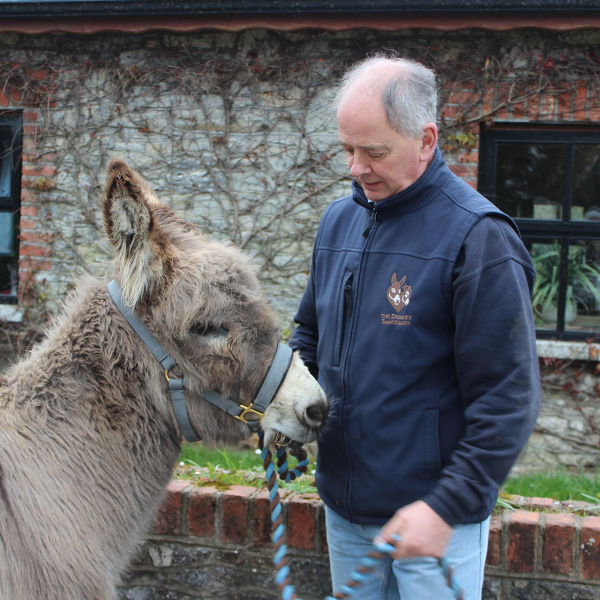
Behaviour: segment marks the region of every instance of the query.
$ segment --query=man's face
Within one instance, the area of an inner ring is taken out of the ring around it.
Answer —
[[[410,139],[397,132],[389,125],[382,105],[377,97],[362,97],[347,97],[339,106],[337,116],[339,140],[345,152],[350,173],[362,187],[368,199],[377,202],[404,190],[417,180],[425,170],[428,163],[423,160],[421,139]]]

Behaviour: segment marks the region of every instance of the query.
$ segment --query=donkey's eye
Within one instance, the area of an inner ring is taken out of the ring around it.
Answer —
[[[191,333],[198,336],[226,336],[229,332],[229,328],[225,325],[217,325],[209,323],[196,323],[191,329]]]

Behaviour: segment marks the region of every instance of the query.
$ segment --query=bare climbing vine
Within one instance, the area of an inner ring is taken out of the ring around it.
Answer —
[[[110,256],[103,236],[99,208],[106,162],[117,154],[139,170],[155,187],[160,197],[210,236],[234,242],[257,258],[266,287],[279,311],[290,319],[305,283],[314,233],[327,202],[347,192],[347,175],[329,108],[336,84],[347,65],[378,51],[419,59],[437,70],[440,86],[441,145],[451,166],[478,147],[478,126],[504,120],[560,122],[581,119],[581,82],[587,87],[586,109],[600,108],[600,61],[597,54],[597,38],[586,32],[575,34],[465,31],[447,34],[419,31],[394,34],[363,30],[344,34],[311,31],[292,34],[262,31],[233,34],[206,32],[179,36],[157,32],[127,37],[109,33],[92,36],[47,35],[41,38],[0,34],[0,91],[12,98],[11,106],[36,113],[37,123],[24,133],[24,165],[48,168],[23,179],[35,194],[38,208],[36,231],[43,236],[53,265],[51,276],[34,278],[42,294],[50,300],[64,294],[78,269],[102,273]]]

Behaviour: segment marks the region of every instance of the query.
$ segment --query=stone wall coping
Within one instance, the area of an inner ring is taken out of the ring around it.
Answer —
[[[492,516],[486,570],[491,574],[523,574],[600,584],[600,516],[596,516],[593,505],[583,502],[560,502],[547,498],[530,498],[518,496],[505,496],[514,509],[504,508],[496,511]],[[221,492],[214,487],[196,487],[192,481],[172,480],[157,515],[151,536],[177,536],[212,545],[260,548],[270,544],[270,503],[267,491],[247,486],[233,486]],[[323,502],[317,494],[292,492],[279,489],[282,504],[288,547],[300,551],[322,554],[327,552]]]

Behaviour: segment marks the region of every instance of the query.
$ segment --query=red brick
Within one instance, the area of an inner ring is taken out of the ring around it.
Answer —
[[[37,225],[38,221],[34,219],[27,219],[21,218],[19,228],[20,226],[20,230],[28,230],[33,229]]]
[[[39,118],[39,111],[33,110],[25,110],[22,115],[23,117],[23,121],[26,122],[37,122]]]
[[[37,206],[33,205],[28,206],[24,206],[22,205],[20,210],[21,216],[28,216],[33,217],[37,216]]]
[[[35,202],[37,202],[37,195],[35,191],[30,189],[25,189],[25,188],[21,190],[21,203],[24,204]]]
[[[217,490],[213,487],[200,487],[192,489],[189,493],[187,517],[189,534],[197,536],[211,537],[215,534],[216,528],[215,521],[216,517],[217,497]]]
[[[19,236],[20,241],[23,242],[42,243],[46,243],[51,239],[51,235],[47,233],[42,233],[24,232],[22,231]]]
[[[53,270],[53,263],[47,261],[43,261],[32,259],[28,259],[20,258],[19,263],[19,268],[20,278],[24,278],[31,277],[31,271],[38,272],[44,270],[49,271]]]
[[[19,251],[21,255],[26,256],[47,256],[49,253],[49,248],[42,246],[25,245],[21,245]]]
[[[459,177],[468,177],[466,176],[477,177],[477,166],[475,165],[451,164],[448,164],[450,170]]]
[[[448,121],[452,122],[456,121],[460,117],[462,117],[464,112],[465,112],[465,108],[461,106],[457,106],[445,105],[442,111],[442,121]]]
[[[490,526],[486,564],[494,566],[498,566],[501,564],[502,546],[502,516],[495,515],[491,517]]]
[[[600,517],[584,517],[581,523],[581,574],[584,579],[600,579]]]
[[[555,508],[556,500],[549,498],[531,497],[525,499],[525,508],[528,510],[535,510],[542,511],[551,510]]]
[[[573,118],[576,120],[583,120],[587,118],[588,92],[587,85],[586,87],[585,82],[580,82],[580,84],[576,91],[574,102],[573,111]]]
[[[272,540],[272,530],[271,507],[269,498],[270,494],[267,490],[263,490],[256,495],[253,499],[253,543],[256,548],[270,544]],[[279,487],[278,492],[280,502],[285,503],[285,499],[294,492],[280,488]]]
[[[41,175],[47,177],[55,176],[57,171],[55,166],[49,165],[44,165],[41,169]]]
[[[522,119],[527,113],[525,102],[521,102],[517,103],[514,103],[511,107],[511,109],[513,117]]]
[[[481,110],[483,114],[491,114],[494,110],[494,109],[498,104],[498,100],[495,93],[494,89],[491,87],[487,87],[484,91],[482,98]]]
[[[36,80],[41,81],[47,78],[49,74],[48,70],[33,69],[29,69],[28,68],[27,73],[29,77]]]
[[[458,103],[463,104],[470,104],[468,105],[476,104],[480,99],[480,94],[476,92],[460,92],[453,96],[458,98]]]
[[[539,513],[518,510],[511,514],[511,518],[508,527],[507,562],[507,570],[511,572],[533,572],[535,568],[535,555],[537,544],[537,530],[539,518]]]
[[[304,494],[301,496],[296,496],[290,499],[288,506],[288,543],[290,546],[306,550],[314,550],[316,538],[316,519],[317,509],[321,501],[318,495],[314,494]]]
[[[191,485],[187,481],[173,480],[168,484],[167,493],[163,502],[156,515],[155,522],[155,533],[160,534],[168,534],[177,535],[181,533],[181,517],[182,495],[183,491]]]
[[[558,99],[556,93],[550,93],[540,96],[540,119],[544,121],[552,121],[556,119],[556,115],[558,106]]]
[[[10,97],[13,103],[17,105],[21,103],[23,95],[21,90],[17,88],[14,88],[10,90]]]
[[[535,120],[539,119],[540,111],[540,99],[539,95],[534,95],[529,97],[528,102],[528,106],[527,111],[531,119]]]
[[[575,518],[573,514],[547,514],[544,536],[542,561],[544,571],[548,573],[563,574],[570,574],[573,568],[573,554],[575,542]]]
[[[31,124],[27,124],[23,125],[22,132],[24,136],[33,135],[31,136],[36,136],[39,132],[39,127],[38,125],[34,123],[29,123]]]
[[[270,496],[268,490],[263,490],[254,497],[253,503],[254,507],[253,516],[253,545],[256,547],[262,547],[271,543],[272,535],[272,526]]]
[[[574,501],[571,500],[567,501],[562,501],[561,504],[564,508],[570,511],[585,510],[591,506],[590,503],[583,501]]]
[[[0,90],[0,106],[6,107],[10,105],[10,99],[8,95],[1,89]]]
[[[228,490],[223,493],[221,499],[221,526],[220,539],[225,542],[230,543],[243,543],[246,541],[248,528],[248,517],[249,501],[252,495],[256,493],[256,489],[251,487],[243,486],[233,486]]]
[[[465,164],[469,163],[477,165],[478,160],[478,156],[476,151],[471,150],[467,152],[463,152],[458,155],[458,162]]]
[[[22,171],[22,175],[25,176],[39,176],[42,174],[41,173],[38,167],[34,168],[25,166],[23,166]]]
[[[588,116],[589,120],[596,122],[600,122],[600,105],[596,103],[592,104],[590,104],[588,112]]]
[[[24,135],[22,141],[22,146],[25,151],[32,151],[37,149],[37,142],[35,138],[30,136]]]

